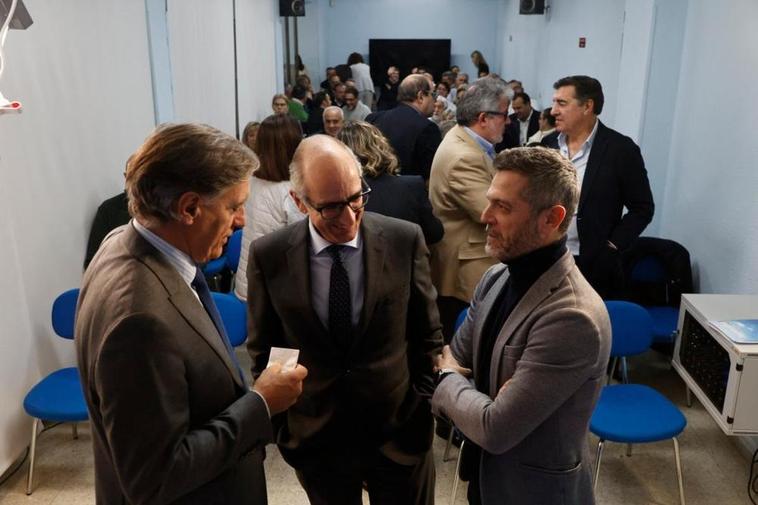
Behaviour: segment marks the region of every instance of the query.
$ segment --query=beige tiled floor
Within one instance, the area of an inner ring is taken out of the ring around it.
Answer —
[[[738,450],[734,442],[723,434],[704,409],[696,401],[692,408],[684,407],[684,389],[680,380],[659,355],[649,353],[632,361],[632,378],[654,386],[678,404],[687,417],[688,426],[680,438],[685,484],[685,493],[688,505],[750,505],[746,490],[749,462]],[[92,459],[89,430],[85,424],[80,429],[80,439],[72,440],[70,428],[62,424],[43,434],[39,440],[34,493],[28,497],[24,494],[27,463],[0,488],[0,505],[94,505]],[[624,446],[609,444],[605,448],[598,493],[598,504],[661,505],[676,505],[678,501],[672,443],[665,442],[635,446],[632,458],[626,457]],[[272,445],[268,453],[266,467],[269,501],[273,505],[305,505],[307,501],[293,473]],[[449,504],[455,461],[441,462],[445,442],[437,438],[434,447],[437,472],[437,504]],[[465,483],[458,492],[457,504],[465,504]],[[593,451],[597,440],[592,439]],[[240,358],[244,361],[246,357],[240,352]]]

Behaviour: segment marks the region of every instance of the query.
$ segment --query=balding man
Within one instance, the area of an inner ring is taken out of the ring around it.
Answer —
[[[390,110],[370,114],[365,120],[379,128],[396,151],[403,175],[419,175],[428,180],[433,158],[441,140],[440,128],[429,119],[434,109],[433,84],[421,74],[407,76],[401,83],[398,90],[398,106]]]
[[[428,252],[421,229],[417,225],[363,211],[371,190],[361,178],[361,167],[351,151],[339,141],[323,134],[304,139],[295,153],[291,166],[292,197],[308,219],[256,240],[251,246],[248,266],[249,344],[254,377],[264,372],[272,346],[298,348],[300,362],[308,367],[312,377],[304,383],[303,396],[274,427],[282,456],[294,469],[312,504],[360,505],[363,481],[367,483],[371,504],[433,504],[434,470],[431,458],[432,419],[428,402],[420,393],[433,381],[433,362],[441,346],[441,332],[429,271]]]
[[[332,137],[336,137],[342,129],[344,125],[344,114],[341,108],[337,106],[332,106],[325,108],[323,114],[324,132]]]

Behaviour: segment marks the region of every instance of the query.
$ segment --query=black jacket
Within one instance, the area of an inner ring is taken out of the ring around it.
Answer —
[[[520,123],[519,125],[517,114],[515,113],[509,116],[510,122],[504,129],[503,140],[494,147],[497,153],[501,152],[502,150],[520,146]],[[527,132],[527,139],[536,133],[539,129],[539,122],[540,112],[535,109],[530,117]]]
[[[441,240],[445,230],[440,220],[434,216],[423,179],[417,176],[392,176],[385,173],[376,178],[366,178],[368,184],[372,190],[365,210],[412,222],[418,224],[422,229],[427,246],[433,244]]]
[[[600,121],[591,150],[583,180],[577,212],[577,226],[580,245],[580,253],[577,264],[596,289],[603,294],[611,263],[618,277],[612,282],[617,289],[622,281],[620,259],[618,255],[630,247],[650,222],[654,214],[654,205],[652,193],[640,149],[633,140],[607,127]],[[542,145],[558,149],[558,133],[554,132],[543,139]],[[608,240],[619,249],[615,252],[608,246]],[[629,210],[624,215],[624,206]]]
[[[405,103],[399,103],[397,107],[390,110],[373,113],[366,117],[366,121],[378,127],[387,138],[397,154],[403,175],[421,175],[424,179],[428,180],[434,155],[441,141],[441,135],[438,126],[427,118],[421,115],[416,109]]]

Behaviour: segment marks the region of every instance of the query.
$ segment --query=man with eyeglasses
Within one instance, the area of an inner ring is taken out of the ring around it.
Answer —
[[[432,419],[427,396],[434,384],[434,364],[442,343],[434,289],[430,280],[428,253],[421,230],[417,225],[363,211],[371,190],[361,178],[361,166],[351,151],[339,141],[323,134],[307,138],[297,148],[291,166],[291,195],[307,219],[266,236],[251,244],[248,270],[249,344],[254,377],[266,369],[271,347],[299,348],[299,361],[311,371],[300,400],[275,425],[275,436],[284,459],[293,467],[312,504],[360,505],[363,481],[367,484],[371,504],[432,504],[434,492],[434,469],[431,457]]]
[[[457,125],[445,136],[434,158],[429,185],[430,199],[436,216],[442,221],[445,231],[443,239],[432,247],[432,277],[439,294],[438,303],[446,343],[452,338],[457,315],[469,304],[475,287],[484,273],[496,261],[485,252],[486,228],[480,217],[487,204],[486,194],[493,177],[494,145],[501,141],[505,127],[509,122],[508,114],[509,100],[508,89],[501,79],[486,77],[473,82],[458,104],[456,114]]]

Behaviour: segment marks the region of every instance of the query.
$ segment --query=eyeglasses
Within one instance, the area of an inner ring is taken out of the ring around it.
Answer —
[[[341,216],[344,211],[345,207],[349,207],[352,211],[356,213],[365,207],[368,201],[368,197],[371,189],[366,182],[362,180],[362,188],[361,192],[354,195],[341,202],[330,203],[317,207],[306,201],[308,205],[319,213],[324,220],[332,220]]]
[[[486,114],[493,115],[501,116],[505,118],[507,118],[509,114],[507,113],[509,112],[491,111],[481,111]]]

